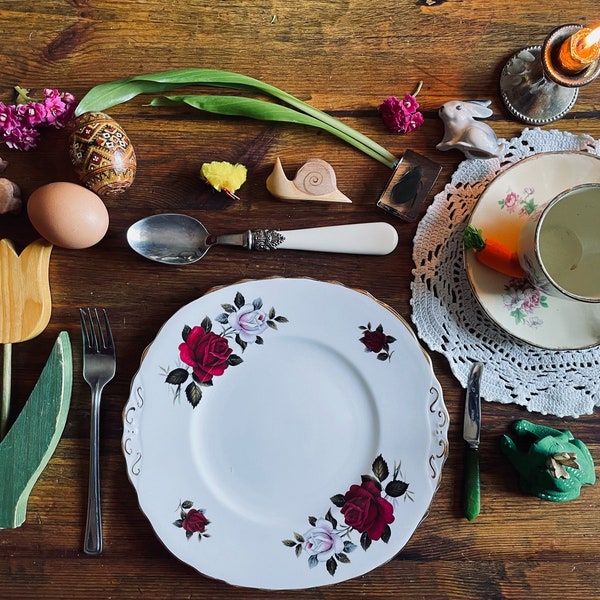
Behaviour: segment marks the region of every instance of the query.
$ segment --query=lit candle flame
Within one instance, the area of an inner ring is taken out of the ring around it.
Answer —
[[[559,66],[565,73],[572,74],[576,74],[584,70],[591,64],[600,58],[600,25],[594,29],[586,28],[582,28],[565,40],[560,47],[557,58]]]

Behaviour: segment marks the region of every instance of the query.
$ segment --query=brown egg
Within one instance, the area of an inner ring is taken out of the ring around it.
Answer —
[[[56,246],[72,249],[80,249],[89,247],[100,241],[107,232],[109,221],[108,211],[102,200],[93,192],[77,184],[68,182],[56,182],[44,185],[34,191],[30,196],[27,203],[27,213],[33,226],[41,236]]]
[[[124,192],[133,182],[135,176],[137,164],[134,149],[129,138],[119,124],[109,116],[100,112],[89,112],[82,115],[76,120],[69,138],[69,152],[72,163],[81,182],[92,191],[99,195],[115,195]]]

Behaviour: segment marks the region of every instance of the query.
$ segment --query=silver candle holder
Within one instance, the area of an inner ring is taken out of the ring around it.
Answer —
[[[514,117],[528,124],[541,125],[558,120],[570,111],[577,99],[579,88],[592,82],[600,73],[600,60],[594,61],[579,73],[571,74],[562,69],[556,57],[563,42],[584,26],[577,24],[567,24],[554,29],[547,37],[541,46],[531,46],[521,50],[510,58],[503,68],[500,79],[500,90],[505,106]]]

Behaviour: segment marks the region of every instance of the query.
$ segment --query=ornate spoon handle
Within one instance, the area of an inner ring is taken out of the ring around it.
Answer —
[[[219,244],[243,246],[251,250],[263,250],[286,249],[372,255],[383,255],[388,254],[394,250],[398,242],[398,234],[393,226],[384,222],[375,222],[291,230],[283,231],[267,229],[260,229],[238,234],[215,236],[208,236],[207,245]]]

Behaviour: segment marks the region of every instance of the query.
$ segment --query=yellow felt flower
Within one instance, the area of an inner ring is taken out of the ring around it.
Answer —
[[[223,191],[232,197],[237,199],[235,193],[243,184],[246,180],[247,174],[247,170],[245,166],[241,164],[232,164],[228,162],[222,162],[214,161],[210,163],[204,163],[201,168],[201,178],[218,191]]]

